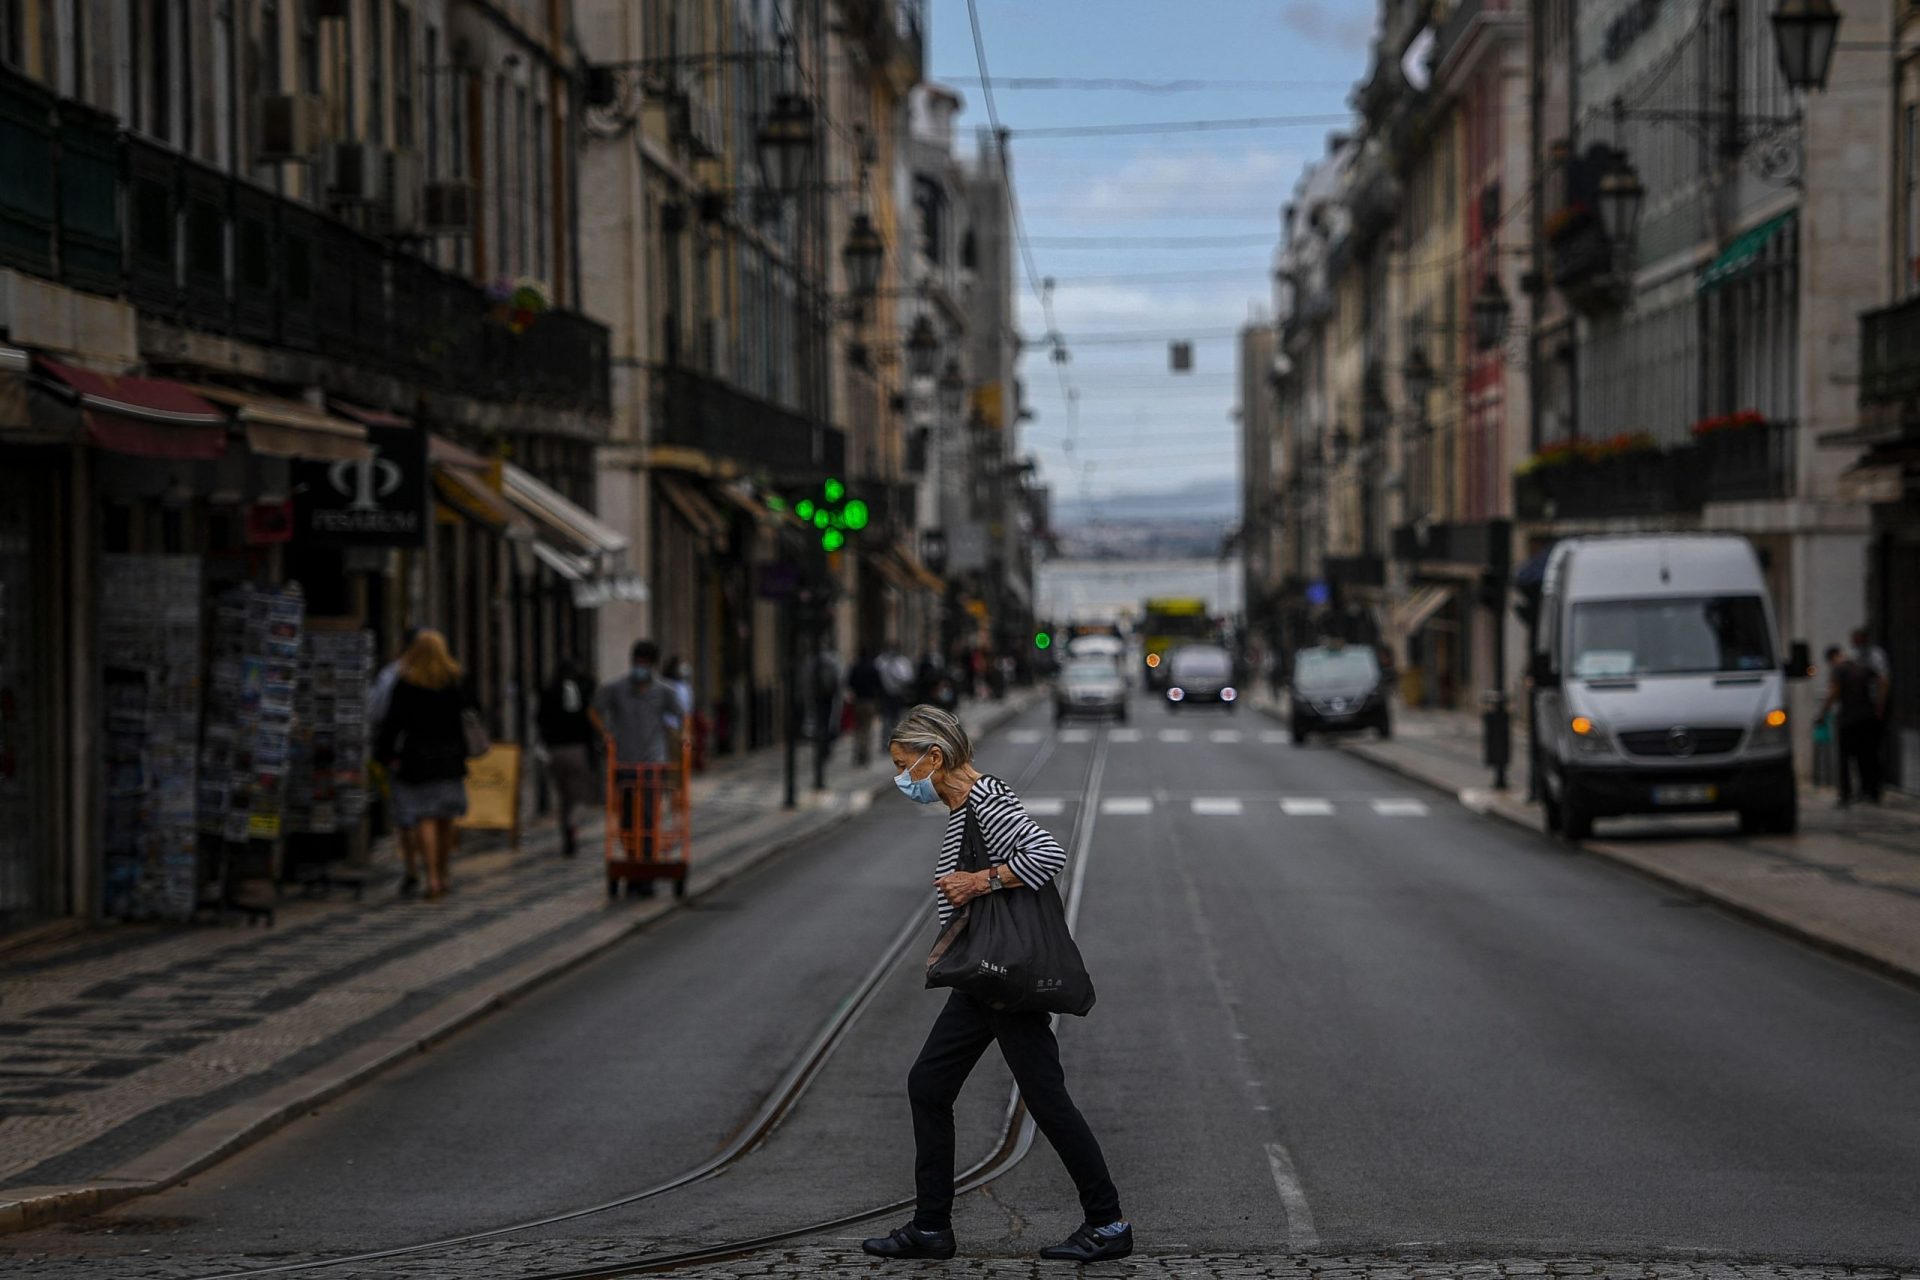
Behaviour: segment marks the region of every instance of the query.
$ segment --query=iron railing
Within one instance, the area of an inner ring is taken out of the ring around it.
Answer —
[[[1900,404],[1920,397],[1920,295],[1893,306],[1865,313],[1861,317],[1861,379],[1860,400],[1863,405]]]
[[[1698,452],[1702,463],[1706,498],[1712,502],[1779,500],[1793,496],[1798,435],[1795,422],[1786,419],[1707,432],[1698,439]]]
[[[696,449],[743,464],[749,471],[763,473],[776,480],[804,480],[845,474],[847,438],[842,430],[754,396],[724,382],[681,366],[663,365],[655,368],[659,410],[655,417],[653,442]]]

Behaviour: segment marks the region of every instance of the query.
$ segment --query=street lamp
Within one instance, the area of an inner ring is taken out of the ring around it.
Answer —
[[[1603,231],[1613,244],[1629,249],[1635,242],[1647,191],[1633,166],[1623,152],[1615,151],[1598,185],[1597,199],[1599,215]]]
[[[923,314],[915,320],[907,338],[908,369],[911,376],[917,378],[933,377],[940,348],[939,340],[931,320]]]
[[[1511,319],[1511,304],[1496,275],[1488,273],[1471,307],[1472,330],[1477,348],[1482,351],[1492,350],[1500,345],[1505,339]]]
[[[950,420],[958,417],[962,410],[966,384],[956,358],[949,358],[938,382],[939,406],[943,417]]]
[[[1790,88],[1797,92],[1825,90],[1841,17],[1831,0],[1781,0],[1779,7],[1771,16],[1780,68]]]
[[[812,103],[794,92],[780,92],[775,98],[757,133],[757,142],[762,168],[770,186],[782,195],[794,195],[802,187],[815,144],[815,115]]]
[[[853,219],[842,251],[842,255],[851,292],[860,297],[870,297],[876,293],[884,266],[885,244],[870,216],[865,212],[859,212]]]

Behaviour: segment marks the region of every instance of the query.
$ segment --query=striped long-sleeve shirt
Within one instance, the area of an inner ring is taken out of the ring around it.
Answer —
[[[967,807],[973,808],[992,865],[1007,865],[1023,885],[1036,888],[1055,877],[1065,867],[1066,855],[1058,840],[1028,814],[1018,797],[1000,778],[985,774],[973,786],[966,805],[950,814],[944,834],[936,869],[936,878],[960,869]],[[944,928],[957,910],[936,892],[940,926]]]

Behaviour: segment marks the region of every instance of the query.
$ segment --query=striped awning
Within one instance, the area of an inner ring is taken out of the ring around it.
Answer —
[[[1790,210],[1743,232],[1730,241],[1698,277],[1697,292],[1706,293],[1737,280],[1753,270],[1771,242],[1792,226],[1798,216]]]

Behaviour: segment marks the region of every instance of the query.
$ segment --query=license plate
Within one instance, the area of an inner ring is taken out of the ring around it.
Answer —
[[[1653,788],[1653,802],[1660,805],[1691,805],[1713,803],[1717,797],[1717,788],[1712,785],[1681,785],[1657,786]]]

